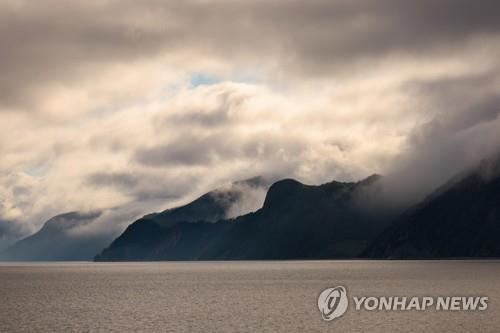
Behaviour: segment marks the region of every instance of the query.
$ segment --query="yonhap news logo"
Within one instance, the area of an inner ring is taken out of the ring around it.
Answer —
[[[318,299],[318,306],[322,314],[322,318],[326,321],[330,321],[341,316],[346,312],[348,305],[347,290],[342,286],[337,286],[339,287],[329,288],[324,290],[320,295]]]
[[[350,303],[354,306],[354,311],[423,311],[427,310],[442,311],[482,311],[487,310],[489,299],[487,296],[389,296],[352,296],[350,302],[348,296],[346,287],[342,286],[338,286],[325,289],[319,295],[317,304],[320,311],[322,319],[326,321],[331,321],[344,315],[348,308]]]

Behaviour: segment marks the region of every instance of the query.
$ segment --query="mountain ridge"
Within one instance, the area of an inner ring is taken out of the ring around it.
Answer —
[[[102,213],[101,211],[83,212],[78,212],[74,211],[57,215],[46,221],[40,229],[35,233],[20,240],[5,250],[0,253],[0,259],[7,261],[62,261],[85,260],[92,258],[93,254],[92,252],[103,247],[106,243],[110,241],[110,236],[106,234],[73,234],[72,232],[76,229],[90,223],[99,217]]]
[[[233,260],[256,259],[285,259],[350,257],[358,254],[372,236],[381,229],[381,223],[359,211],[354,203],[354,192],[376,180],[378,176],[364,181],[347,183],[332,182],[317,186],[304,184],[292,179],[285,179],[275,182],[269,189],[261,209],[251,213],[231,219],[220,220],[215,223],[200,221],[196,223],[181,222],[171,226],[159,225],[147,218],[136,221],[106,249],[96,256],[95,261],[158,260]],[[328,240],[333,240],[338,247],[332,246]]]
[[[45,222],[39,230],[32,234],[19,240],[0,252],[0,260],[9,261],[37,261],[41,260],[56,261],[91,260],[116,237],[106,232],[88,234],[75,232],[78,228],[83,227],[100,217],[103,212],[99,211],[83,212],[73,211],[54,216]],[[270,181],[267,177],[260,176],[234,182],[209,192],[199,197],[189,204],[155,213],[145,215],[142,219],[147,219],[161,225],[172,226],[179,221],[194,222],[201,220],[208,222],[213,222],[226,217],[232,207],[240,201],[248,199],[243,192],[250,193],[258,192],[261,188],[265,188]]]
[[[461,173],[453,178],[430,194],[427,198],[407,211],[392,225],[385,231],[370,245],[362,256],[368,258],[418,259],[453,258],[500,258],[500,244],[498,240],[500,236],[500,156],[495,156],[489,159],[482,160],[476,167]]]

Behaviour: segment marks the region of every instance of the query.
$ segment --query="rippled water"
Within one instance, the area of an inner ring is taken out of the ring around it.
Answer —
[[[500,332],[500,262],[441,261],[437,262],[331,261],[295,262],[181,262],[159,263],[48,263],[0,264],[0,332],[86,332],[90,331],[221,332],[315,332],[390,332],[395,331],[418,332]],[[317,297],[324,288],[339,285],[346,285],[349,295],[403,296],[481,295],[490,297],[488,310],[481,312],[450,312],[426,311],[420,312],[354,311],[352,303],[344,316],[330,322],[323,322],[317,307]]]

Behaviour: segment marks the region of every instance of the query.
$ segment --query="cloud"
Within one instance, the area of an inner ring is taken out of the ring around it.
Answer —
[[[165,201],[174,200],[187,194],[186,189],[192,188],[189,183],[193,181],[188,177],[182,178],[177,175],[166,175],[160,172],[128,172],[124,171],[118,172],[104,172],[98,171],[88,175],[84,185],[89,185],[95,189],[104,188],[109,188],[125,194],[133,200],[137,202],[149,202],[157,200],[161,200]]]
[[[410,198],[418,197],[456,172],[498,148],[500,38],[499,2],[486,0],[474,5],[465,0],[423,1],[370,0],[304,1],[185,1],[181,3],[152,0],[140,1],[36,1],[11,0],[0,3],[0,203],[0,218],[20,224],[21,230],[34,231],[51,216],[67,211],[100,209],[106,212],[87,227],[118,232],[132,220],[144,214],[183,203],[226,182],[262,174],[296,178],[309,184],[333,180],[357,180],[374,172],[389,175]]]
[[[295,72],[305,76],[344,75],[360,74],[375,63],[391,62],[400,57],[448,56],[451,49],[455,52],[473,40],[483,40],[486,45],[498,40],[498,15],[500,7],[496,1],[484,1],[473,7],[467,0],[423,1],[405,1],[385,0],[374,2],[365,0],[347,1],[280,1],[271,3],[263,1],[186,1],[179,3],[156,1],[94,1],[63,3],[52,0],[39,1],[35,4],[21,0],[2,2],[0,13],[0,39],[2,54],[0,88],[0,104],[6,108],[37,109],[47,98],[47,93],[65,89],[68,97],[86,99],[79,92],[85,82],[114,69],[130,71],[131,67],[153,58],[171,71],[178,66],[204,69],[208,63],[222,63],[224,67],[251,67],[263,70],[270,69],[285,76]],[[205,59],[200,59],[199,54],[203,54]],[[116,99],[123,101],[123,95]],[[108,95],[104,99],[114,99]]]
[[[233,218],[252,212],[256,211],[261,208],[264,202],[267,192],[268,186],[253,186],[250,184],[246,184],[240,183],[235,186],[235,190],[240,192],[240,198],[231,204],[229,208],[226,213],[226,218]]]
[[[199,137],[194,135],[189,137],[180,138],[168,143],[150,148],[141,149],[137,151],[136,156],[137,161],[146,165],[158,166],[165,165],[176,165],[187,166],[205,165],[213,163],[218,159],[227,158],[231,156],[233,151],[231,145],[226,142],[223,137]]]
[[[88,182],[95,185],[102,186],[116,186],[120,188],[129,188],[134,187],[138,183],[138,179],[134,176],[126,173],[110,173],[98,172],[93,174],[88,177]]]
[[[421,82],[412,87],[426,97],[427,108],[431,111],[432,117],[410,133],[400,156],[390,166],[387,171],[392,177],[390,186],[399,200],[412,201],[416,198],[420,199],[441,184],[461,172],[478,164],[482,159],[491,157],[500,150],[500,94],[498,89],[500,85],[500,76],[489,72],[453,78],[426,82]]]

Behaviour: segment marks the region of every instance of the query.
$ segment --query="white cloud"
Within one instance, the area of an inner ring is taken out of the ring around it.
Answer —
[[[467,3],[422,1],[417,6],[402,2],[329,1],[303,2],[188,1],[178,5],[172,2],[98,1],[62,3],[47,0],[34,3],[11,1],[0,4],[0,155],[0,219],[14,220],[28,230],[35,230],[45,220],[58,213],[77,210],[109,209],[96,226],[118,230],[136,217],[187,200],[228,181],[266,174],[294,177],[308,183],[356,179],[372,174],[410,168],[417,163],[406,156],[417,156],[420,163],[431,157],[441,172],[420,172],[420,176],[435,184],[475,158],[466,157],[487,139],[492,152],[497,147],[499,75],[498,20],[492,18],[496,2],[486,2],[467,20],[453,20],[445,15],[469,12]],[[201,73],[215,79],[193,84],[193,77]],[[419,140],[416,134],[429,127],[428,123],[440,123]],[[435,6],[450,9],[437,16]],[[445,164],[441,156],[455,162]]]

